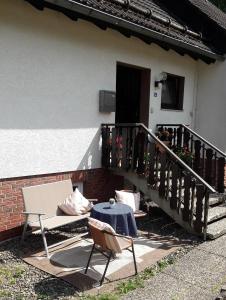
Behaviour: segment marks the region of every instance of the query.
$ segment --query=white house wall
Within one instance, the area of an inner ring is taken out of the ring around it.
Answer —
[[[1,106],[0,129],[0,178],[16,177],[31,175],[53,173],[75,170],[100,167],[100,123],[114,122],[115,117],[114,113],[106,114],[98,112],[98,96],[99,90],[116,90],[116,62],[123,62],[151,69],[150,120],[150,128],[154,128],[157,123],[181,123],[192,124],[193,104],[196,94],[196,69],[197,63],[187,56],[181,56],[172,51],[166,51],[155,45],[147,45],[143,42],[135,38],[128,39],[117,32],[110,30],[102,31],[93,24],[83,21],[74,22],[61,14],[47,9],[40,11],[35,9],[26,2],[21,0],[0,0],[0,102]],[[183,112],[174,112],[160,109],[161,92],[154,89],[154,81],[162,71],[185,76],[184,108]],[[157,91],[157,97],[153,96]]]
[[[222,62],[218,62],[209,66],[200,62],[198,68],[198,78],[197,101],[196,123],[195,127],[198,132],[204,137],[220,148],[222,151],[226,152],[226,85],[226,61]]]

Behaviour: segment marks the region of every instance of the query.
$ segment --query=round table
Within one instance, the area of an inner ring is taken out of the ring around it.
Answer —
[[[113,227],[116,232],[116,233],[124,235],[133,236],[133,237],[137,235],[137,228],[136,223],[132,209],[130,206],[121,203],[117,203],[112,207],[111,208],[108,202],[104,202],[94,205],[94,206],[91,211],[91,217],[99,220],[109,224]]]

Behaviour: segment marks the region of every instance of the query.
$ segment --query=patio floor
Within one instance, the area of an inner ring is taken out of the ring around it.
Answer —
[[[85,291],[89,294],[93,294],[112,291],[122,280],[130,279],[134,272],[133,263],[131,253],[128,252],[126,256],[117,258],[115,262],[111,262],[109,268],[105,282],[101,288],[93,288],[96,284],[103,269],[103,257],[96,256],[93,264],[88,272],[88,276],[84,276],[84,269],[90,249],[91,244],[89,239],[85,238],[80,242],[76,242],[76,235],[86,232],[86,223],[82,222],[72,227],[66,226],[57,231],[53,231],[47,235],[47,240],[49,245],[70,238],[74,238],[52,249],[51,255],[51,259],[47,260],[43,255],[43,248],[41,236],[36,235],[27,238],[25,246],[21,247],[18,239],[7,242],[0,245],[0,268],[12,270],[17,266],[23,269],[22,275],[17,278],[13,284],[6,278],[0,278],[4,284],[0,289],[0,296],[6,292],[10,295],[9,299],[16,298],[13,296],[26,296],[22,299],[36,299],[40,296],[49,299],[73,299],[79,295],[79,291]],[[135,253],[136,251],[139,272],[151,266],[164,257],[170,255],[177,255],[178,246],[184,249],[192,249],[199,241],[197,238],[185,232],[183,228],[174,223],[168,216],[158,210],[153,210],[151,216],[139,222],[138,226],[139,232],[139,238],[136,242]],[[23,258],[27,263],[20,259]]]
[[[44,251],[37,251],[32,253],[26,254],[23,258],[24,261],[34,266],[71,284],[77,289],[82,292],[87,291],[90,293],[95,293],[96,287],[98,287],[98,293],[101,290],[110,292],[113,288],[114,289],[119,280],[128,278],[134,275],[134,267],[132,255],[129,251],[124,251],[113,260],[111,262],[108,268],[105,281],[103,286],[99,287],[99,281],[106,265],[106,259],[101,253],[94,253],[87,275],[84,274],[84,272],[92,246],[92,240],[88,238],[84,238],[78,242],[75,237],[53,248],[50,253],[50,259],[46,259]],[[142,235],[134,239],[134,244],[138,268],[138,272],[143,271],[147,266],[151,266],[164,257],[177,250],[183,244],[176,239],[162,236],[156,234],[152,234],[147,237]]]

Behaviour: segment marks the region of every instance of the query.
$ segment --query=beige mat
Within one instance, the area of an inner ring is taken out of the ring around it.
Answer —
[[[72,284],[81,291],[89,290],[98,285],[106,264],[106,259],[101,253],[96,253],[93,255],[87,275],[83,274],[85,269],[92,246],[92,241],[89,239],[83,239],[77,242],[75,238],[74,240],[66,241],[62,244],[51,249],[51,255],[50,260],[46,258],[43,251],[26,255],[23,259],[28,263],[44,271],[62,279]],[[179,247],[175,240],[168,241],[157,236],[150,239],[144,237],[134,238],[135,249],[135,253],[138,267],[138,271],[142,271],[147,267]],[[134,270],[133,257],[131,252],[124,250],[122,254],[117,255],[116,259],[110,262],[106,276],[105,283],[111,282],[134,275]]]

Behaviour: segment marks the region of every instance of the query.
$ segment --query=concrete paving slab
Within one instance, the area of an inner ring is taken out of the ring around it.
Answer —
[[[204,289],[210,292],[216,288],[216,286],[221,285],[224,280],[225,282],[226,276],[226,258],[218,256],[208,252],[202,251],[196,248],[182,258],[176,263],[172,266],[164,270],[164,273],[171,276],[176,278],[182,281]]]
[[[219,294],[222,286],[226,284],[226,236],[223,236],[216,240],[203,243],[198,246],[180,259],[174,264],[164,270],[153,278],[145,282],[145,287],[141,289],[138,289],[122,298],[125,300],[144,300],[191,300],[214,300]]]
[[[224,218],[222,219],[217,221],[210,224],[208,224],[207,233],[207,237],[211,239],[215,239],[225,234],[226,232],[226,218]]]
[[[147,281],[144,288],[134,291],[127,295],[122,298],[124,300],[172,300],[212,300],[217,295],[217,291],[210,291],[203,289],[198,286],[194,286],[188,283],[171,276],[167,274],[161,273],[152,279]]]
[[[223,236],[218,238],[218,239],[210,241],[205,242],[199,245],[198,249],[204,251],[211,253],[214,253],[215,255],[219,255],[226,258],[226,235]]]

